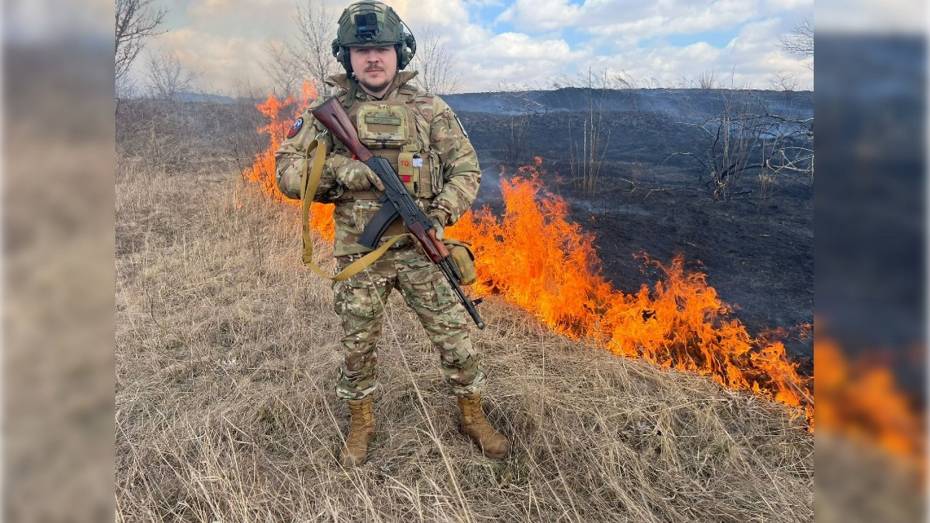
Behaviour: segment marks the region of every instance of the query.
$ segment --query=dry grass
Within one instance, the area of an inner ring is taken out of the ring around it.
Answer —
[[[355,470],[341,470],[335,459],[348,412],[332,391],[340,356],[335,344],[340,332],[329,285],[300,266],[297,210],[273,204],[231,176],[205,172],[173,177],[152,174],[123,159],[117,182],[116,489],[119,521],[168,520],[221,521],[567,520],[578,521],[797,521],[813,519],[813,440],[807,432],[775,404],[722,390],[707,380],[616,357],[548,333],[523,313],[493,300],[481,307],[489,328],[474,335],[490,374],[486,407],[492,422],[514,438],[515,455],[505,463],[489,462],[456,430],[454,402],[443,385],[438,360],[413,315],[395,295],[389,303],[380,363],[382,389],[376,400],[378,428],[369,463]],[[318,245],[318,254],[327,259],[327,246]]]

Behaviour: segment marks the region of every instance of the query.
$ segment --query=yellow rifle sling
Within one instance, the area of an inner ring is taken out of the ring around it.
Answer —
[[[324,278],[336,281],[343,281],[366,269],[381,257],[389,248],[406,235],[397,235],[387,240],[375,250],[350,264],[337,274],[330,276],[313,261],[313,246],[310,231],[309,212],[311,203],[319,185],[327,154],[327,146],[325,140],[321,138],[312,143],[307,150],[307,160],[312,151],[313,155],[312,168],[309,161],[304,161],[304,169],[302,175],[302,189],[301,193],[302,207],[301,219],[302,223],[303,261],[313,272]]]

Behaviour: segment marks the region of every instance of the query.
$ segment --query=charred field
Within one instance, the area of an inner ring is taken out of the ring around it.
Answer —
[[[714,199],[712,177],[694,155],[706,159],[714,140],[701,127],[715,131],[718,116],[737,105],[755,114],[775,114],[794,119],[813,118],[813,97],[811,92],[704,90],[619,90],[561,89],[557,91],[448,96],[447,100],[457,112],[478,151],[484,173],[478,204],[501,212],[500,176],[512,176],[521,164],[531,163],[534,156],[542,157],[545,188],[568,201],[572,218],[593,236],[604,274],[619,291],[636,292],[643,283],[654,284],[662,274],[642,263],[640,252],[665,263],[681,254],[688,268],[706,273],[709,281],[754,335],[779,332],[791,355],[808,375],[812,373],[812,337],[805,332],[813,322],[814,269],[813,264],[813,176],[786,172],[769,178],[756,169],[738,173],[731,182],[729,197]],[[602,146],[596,150],[597,173],[585,177],[584,152],[585,128],[598,125]]]

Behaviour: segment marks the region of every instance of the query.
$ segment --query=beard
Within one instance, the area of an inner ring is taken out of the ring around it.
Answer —
[[[355,78],[361,86],[365,88],[368,91],[377,93],[387,88],[393,80],[396,75],[396,70],[395,75],[389,76],[383,68],[381,73],[385,76],[382,81],[375,83],[367,79],[363,79],[364,75],[354,73]]]
[[[378,84],[374,84],[364,81],[360,80],[359,83],[368,90],[374,92],[379,92],[385,88],[390,84],[391,80],[386,80]]]
[[[379,92],[387,87],[391,83],[392,79],[385,79],[384,81],[377,84],[373,84],[363,80],[359,80],[359,83],[369,91],[374,92]]]

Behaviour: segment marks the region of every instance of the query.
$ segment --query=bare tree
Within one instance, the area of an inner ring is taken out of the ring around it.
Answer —
[[[115,27],[115,79],[118,86],[123,83],[131,66],[143,48],[146,39],[160,33],[158,28],[162,23],[167,12],[161,8],[156,9],[152,7],[153,0],[116,0]]]
[[[298,38],[296,44],[290,47],[290,51],[295,69],[313,80],[316,84],[321,96],[326,96],[330,94],[330,87],[324,83],[326,79],[339,71],[339,66],[332,55],[332,43],[336,36],[337,22],[337,14],[331,9],[326,7],[321,0],[307,0],[303,6],[298,4],[296,20],[298,31]]]
[[[294,53],[289,50],[286,45],[276,42],[268,42],[266,46],[266,54],[267,58],[261,65],[272,85],[273,94],[279,98],[285,98],[296,94],[301,82],[302,67],[295,60]]]
[[[770,82],[770,84],[773,90],[781,91],[786,93],[790,93],[797,90],[799,83],[797,79],[794,75],[787,73],[775,73]]]
[[[812,57],[814,54],[814,28],[812,23],[806,19],[795,27],[791,33],[782,37],[781,44],[783,49],[792,54],[803,57]]]
[[[417,43],[417,51],[413,61],[413,66],[419,73],[417,79],[422,88],[429,92],[442,95],[454,92],[457,86],[459,78],[455,71],[455,54],[442,38],[439,31],[434,27],[428,26],[418,30]]]
[[[159,54],[150,54],[148,62],[148,79],[150,91],[153,97],[163,100],[175,100],[180,93],[191,90],[194,78],[193,74],[184,68],[175,54],[171,53],[161,53]]]

